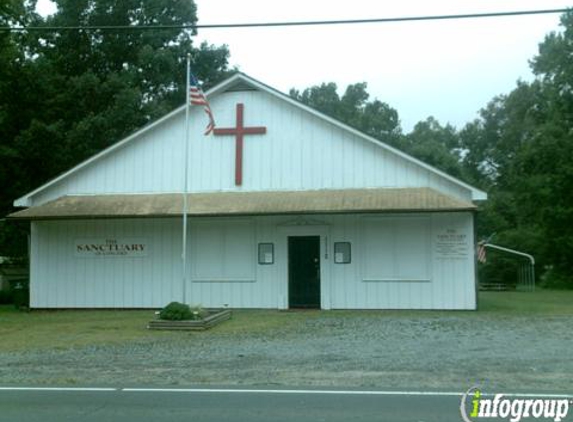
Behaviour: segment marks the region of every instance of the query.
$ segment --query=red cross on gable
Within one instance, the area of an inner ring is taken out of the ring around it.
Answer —
[[[244,106],[241,102],[236,105],[236,128],[215,128],[213,133],[216,135],[234,135],[236,144],[235,147],[235,183],[238,187],[242,185],[243,139],[244,135],[265,134],[266,132],[266,127],[259,126],[255,127],[244,127],[243,117],[244,115]]]
[[[243,127],[243,112],[245,108],[244,104],[238,103],[237,106],[237,127],[229,128],[215,128],[212,134],[219,135],[235,135],[235,185],[240,186],[243,182],[243,137],[246,135],[261,135],[267,133],[267,128],[264,126],[259,126]]]

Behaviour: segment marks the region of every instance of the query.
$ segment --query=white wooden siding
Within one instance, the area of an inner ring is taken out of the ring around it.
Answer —
[[[236,104],[240,102],[245,104],[244,119],[245,126],[267,126],[267,135],[246,135],[244,141],[243,187],[234,186],[234,161],[235,141],[233,136],[202,136],[206,121],[202,109],[192,108],[191,118],[189,190],[193,192],[208,191],[236,191],[335,189],[373,187],[430,187],[464,200],[471,201],[471,191],[391,152],[361,138],[267,93],[258,91],[223,93],[213,99],[211,103],[218,127],[235,127]],[[32,205],[37,205],[64,195],[131,193],[181,192],[183,185],[183,140],[184,114],[180,113],[149,130],[121,148],[101,158],[32,197]]]
[[[190,245],[189,260],[191,278],[187,285],[187,302],[212,307],[228,306],[236,308],[286,308],[288,304],[287,236],[316,235],[321,236],[321,306],[326,309],[475,309],[474,243],[472,213],[435,213],[403,216],[391,215],[279,216],[227,219],[191,219],[189,230]],[[182,301],[181,222],[178,218],[125,220],[49,221],[32,223],[31,306],[38,308],[158,308],[174,300]],[[146,239],[148,250],[146,256],[100,258],[78,258],[74,252],[75,240],[88,238],[129,238]],[[333,242],[351,242],[352,262],[348,264],[333,264]],[[275,265],[257,265],[257,243],[273,243],[275,247]],[[393,237],[392,243],[398,246],[396,252],[382,246],[374,253],[367,248],[376,242],[373,234]],[[452,232],[462,240],[455,245],[456,250],[445,249],[439,237]],[[391,273],[384,273],[383,263],[392,267]],[[415,245],[421,241],[427,246],[423,249]],[[364,236],[365,226],[369,234]]]
[[[252,219],[226,219],[214,222],[210,220],[197,221],[192,224],[191,233],[191,254],[193,264],[191,270],[193,282],[227,281],[233,282],[237,281],[252,282],[256,280],[255,228]]]
[[[363,258],[362,277],[363,281],[430,281],[431,277],[430,270],[430,216],[408,216],[395,217],[379,217],[363,218],[361,232],[362,238],[361,247],[359,253]]]

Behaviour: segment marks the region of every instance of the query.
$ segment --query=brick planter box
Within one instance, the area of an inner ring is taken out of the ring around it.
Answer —
[[[209,315],[202,319],[196,320],[172,321],[158,319],[149,322],[147,328],[154,330],[175,330],[198,331],[206,330],[226,320],[230,319],[232,315],[231,310],[226,309],[224,310],[209,310]]]

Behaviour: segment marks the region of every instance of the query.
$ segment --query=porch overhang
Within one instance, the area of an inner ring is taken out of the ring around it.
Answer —
[[[429,188],[374,188],[362,189],[291,191],[215,192],[188,193],[188,216],[221,216],[317,214],[376,213],[474,211],[477,207],[472,203],[458,199]],[[64,196],[43,204],[12,213],[7,218],[15,220],[46,220],[112,218],[135,218],[174,217],[182,215],[183,197],[182,193],[162,193],[160,194],[128,194],[76,195]]]

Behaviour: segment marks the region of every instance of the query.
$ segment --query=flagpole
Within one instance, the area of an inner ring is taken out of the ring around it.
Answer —
[[[190,95],[190,64],[191,58],[188,52],[187,57],[186,88],[186,105],[184,143],[184,185],[183,190],[182,231],[182,303],[186,303],[187,277],[187,218],[188,206],[187,202],[188,190],[188,168],[189,142],[188,138],[189,132]]]

